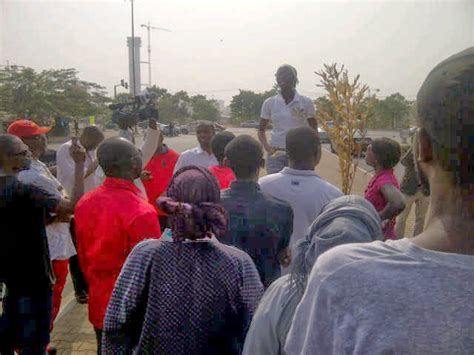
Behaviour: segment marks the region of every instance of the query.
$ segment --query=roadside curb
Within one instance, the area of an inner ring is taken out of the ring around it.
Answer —
[[[362,168],[358,165],[357,168],[359,170],[363,173],[366,174],[373,176],[374,175],[370,172]],[[337,157],[337,154],[331,152],[330,149],[324,148],[321,149],[325,151],[328,153],[333,155]]]

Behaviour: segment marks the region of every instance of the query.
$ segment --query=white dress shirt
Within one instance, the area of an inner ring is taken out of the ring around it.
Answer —
[[[286,135],[290,129],[302,126],[307,125],[307,119],[315,117],[315,110],[313,102],[307,97],[300,95],[295,90],[295,95],[292,101],[287,104],[280,93],[265,100],[262,106],[260,118],[271,120],[273,126],[271,133],[270,146],[277,148],[284,149],[286,145]]]
[[[22,183],[33,185],[38,187],[49,193],[59,197],[67,197],[67,194],[65,190],[58,180],[54,177],[45,164],[38,160],[32,160],[30,168],[19,173],[18,178]],[[66,260],[77,253],[73,243],[69,228],[69,223],[55,222],[46,226],[46,231],[50,255],[51,260]]]
[[[193,165],[206,168],[213,166],[219,165],[219,164],[214,154],[210,154],[203,150],[200,146],[198,147],[187,150],[181,154],[176,164],[174,169],[173,174],[177,172],[180,169],[186,166]]]

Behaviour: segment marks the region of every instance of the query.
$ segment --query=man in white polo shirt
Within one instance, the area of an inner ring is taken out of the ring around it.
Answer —
[[[198,123],[196,130],[196,134],[199,145],[198,147],[187,150],[181,154],[174,168],[173,174],[183,167],[191,165],[207,168],[212,166],[219,165],[218,161],[212,152],[211,145],[211,141],[215,133],[215,129],[212,123],[204,121]]]
[[[286,140],[286,150],[289,160],[289,167],[285,167],[281,172],[273,174],[260,178],[259,184],[263,192],[273,197],[286,202],[292,207],[294,216],[293,223],[293,232],[290,241],[290,247],[293,251],[296,242],[305,236],[306,231],[320,213],[324,205],[328,202],[342,195],[340,190],[328,182],[322,179],[316,174],[314,170],[321,157],[321,144],[317,132],[308,127],[298,127],[290,130],[287,135]]]
[[[296,69],[289,65],[282,65],[277,71],[276,76],[276,80],[280,90],[278,94],[265,100],[262,106],[260,124],[258,134],[259,139],[268,154],[266,171],[270,174],[276,173],[288,165],[288,158],[285,152],[285,142],[286,134],[290,129],[303,126],[308,125],[317,132],[317,122],[315,118],[315,111],[313,102],[307,97],[300,95],[295,89],[298,82]],[[270,143],[268,143],[266,135],[266,130],[271,120],[272,127]]]

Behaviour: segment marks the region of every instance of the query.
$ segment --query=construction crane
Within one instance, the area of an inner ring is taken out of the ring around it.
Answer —
[[[151,26],[150,22],[149,21],[148,24],[141,24],[141,27],[143,27],[147,29],[147,33],[148,49],[147,47],[148,55],[148,61],[146,62],[140,62],[143,63],[148,64],[148,87],[151,87],[151,82],[152,84],[151,77],[151,30],[156,30],[168,32],[172,32],[173,31],[164,28]]]

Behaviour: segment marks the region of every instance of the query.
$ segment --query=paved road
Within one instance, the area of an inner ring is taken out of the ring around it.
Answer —
[[[400,142],[401,142],[399,131],[391,130],[368,130],[367,136],[373,139],[378,138],[386,137],[391,138]],[[365,163],[365,158],[356,159],[360,168],[373,174],[373,168]],[[404,167],[399,163],[395,168],[395,173],[400,182],[404,172]],[[323,148],[330,151],[330,144],[323,144]]]

